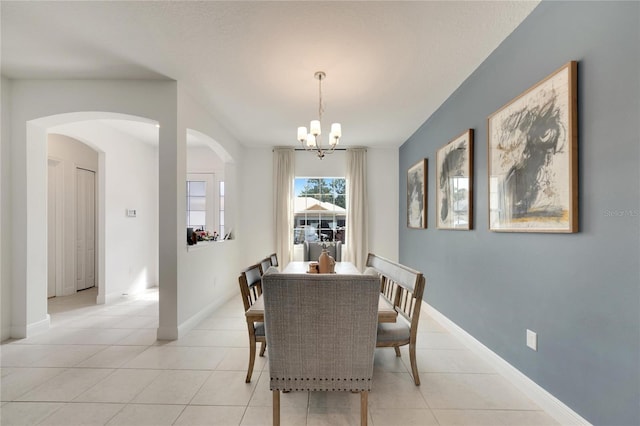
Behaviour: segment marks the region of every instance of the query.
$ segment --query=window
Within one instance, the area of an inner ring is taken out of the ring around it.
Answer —
[[[294,244],[301,244],[305,241],[341,241],[344,245],[345,239],[346,207],[345,178],[338,177],[336,178],[296,178],[294,190]]]
[[[195,230],[205,230],[213,233],[217,228],[216,220],[217,197],[215,181],[215,177],[213,173],[188,173],[186,185],[186,226]]]
[[[187,227],[193,228],[194,230],[199,229],[206,229],[206,196],[207,182],[205,181],[191,180],[187,182]]]

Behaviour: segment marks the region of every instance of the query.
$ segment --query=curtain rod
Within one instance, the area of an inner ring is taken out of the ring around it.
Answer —
[[[307,151],[312,152],[315,150],[307,150],[303,148],[294,148],[294,151]],[[350,148],[336,148],[332,151],[346,151]],[[356,148],[360,148],[358,147],[354,147],[354,149]],[[274,150],[276,149],[272,149],[272,153]],[[366,152],[366,150],[368,149],[364,148]]]
[[[294,151],[304,151],[315,152],[315,150],[307,150],[303,148],[295,148]],[[348,149],[346,148],[336,148],[331,151],[345,151]]]

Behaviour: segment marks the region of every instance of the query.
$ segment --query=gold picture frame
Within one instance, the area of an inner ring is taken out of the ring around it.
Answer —
[[[488,117],[489,227],[491,231],[513,232],[573,233],[578,231],[577,104],[577,62],[572,60],[533,86]]]
[[[427,159],[424,158],[409,168],[407,172],[407,227],[417,229],[423,229],[427,228]]]
[[[436,225],[438,229],[461,230],[473,230],[473,143],[474,133],[473,129],[468,129],[441,148],[436,153]]]

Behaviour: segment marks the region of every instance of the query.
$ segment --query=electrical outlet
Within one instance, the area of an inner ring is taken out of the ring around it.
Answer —
[[[537,333],[531,330],[527,329],[526,332],[526,343],[529,348],[535,351],[537,351]]]

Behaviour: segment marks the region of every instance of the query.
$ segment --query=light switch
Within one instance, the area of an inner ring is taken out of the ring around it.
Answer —
[[[126,212],[127,217],[136,217],[137,215],[137,211],[134,209],[127,209]]]

